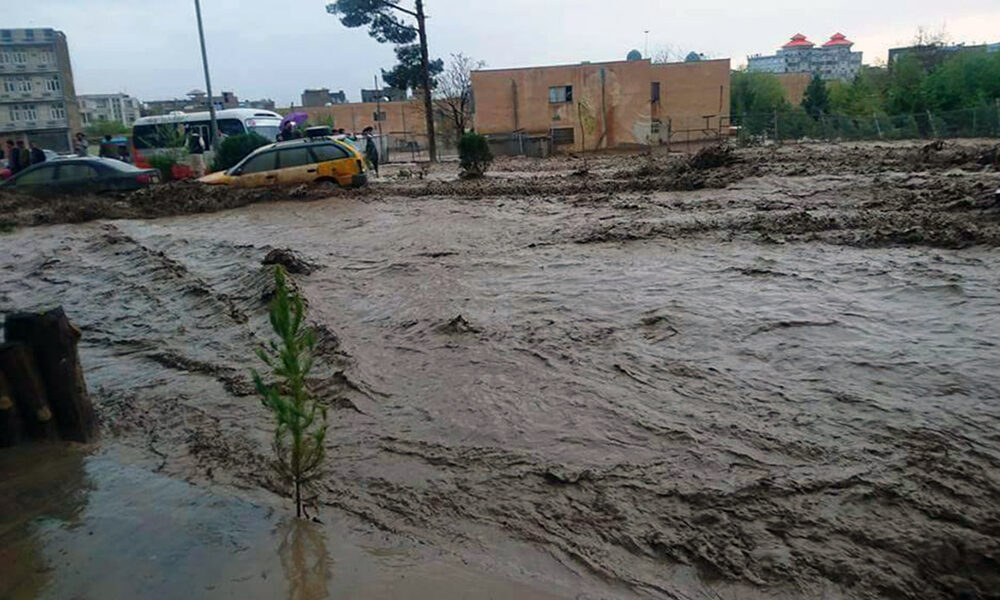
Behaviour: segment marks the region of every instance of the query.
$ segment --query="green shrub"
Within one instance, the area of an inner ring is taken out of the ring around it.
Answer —
[[[254,132],[231,136],[224,139],[216,153],[211,166],[211,171],[221,171],[230,169],[256,149],[271,143],[268,139]]]
[[[151,167],[157,169],[160,173],[162,182],[168,182],[173,180],[173,167],[181,162],[175,152],[163,152],[161,153],[156,153],[149,157],[148,161]]]
[[[459,142],[459,148],[461,177],[466,178],[482,177],[491,165],[493,158],[486,137],[480,134],[472,132],[463,135]]]
[[[285,269],[280,265],[275,265],[274,276],[276,287],[269,314],[271,326],[278,339],[258,349],[258,356],[272,369],[273,381],[266,382],[256,370],[252,370],[252,378],[265,406],[275,415],[276,423],[273,444],[276,456],[275,467],[283,482],[292,487],[298,517],[303,515],[302,490],[317,480],[322,473],[324,453],[324,442],[327,430],[326,409],[309,391],[306,380],[313,363],[315,340],[314,331],[303,326],[305,311],[304,303],[300,295],[287,285]]]

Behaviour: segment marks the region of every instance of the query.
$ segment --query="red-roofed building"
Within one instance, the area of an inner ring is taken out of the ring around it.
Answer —
[[[852,80],[860,71],[862,64],[862,52],[852,52],[853,43],[843,33],[836,33],[819,48],[803,34],[798,33],[780,48],[775,55],[765,56],[759,55],[748,57],[748,68],[749,72],[784,73],[816,73],[826,80]]]

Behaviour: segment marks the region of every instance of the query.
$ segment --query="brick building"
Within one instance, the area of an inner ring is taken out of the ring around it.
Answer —
[[[852,51],[853,43],[840,33],[836,33],[821,46],[817,47],[802,34],[795,34],[775,55],[765,56],[757,55],[748,57],[748,71],[778,74],[789,73],[807,73],[818,74],[825,80],[849,81],[854,79],[862,68],[862,53]]]
[[[730,99],[730,60],[726,59],[679,63],[653,64],[647,59],[628,61],[473,71],[474,129],[483,134],[504,134],[520,132],[530,135],[549,135],[556,149],[579,150],[642,146],[677,141],[694,141],[716,136],[727,121]]]
[[[63,32],[47,28],[43,29],[0,29],[0,138],[6,139],[15,138],[35,141],[42,147],[58,151],[69,151],[72,147],[72,135],[81,129],[81,119],[75,91],[66,36]]]
[[[315,89],[305,89],[301,95],[301,105],[305,107],[320,107],[332,104],[342,104],[347,102],[345,91],[332,92],[327,88],[317,88]]]

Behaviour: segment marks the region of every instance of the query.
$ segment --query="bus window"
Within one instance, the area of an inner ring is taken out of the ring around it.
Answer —
[[[225,137],[244,134],[246,131],[242,123],[237,119],[222,119],[218,121],[218,128],[222,135]]]
[[[271,141],[275,141],[279,132],[280,119],[247,119],[246,124],[249,130],[262,136]]]

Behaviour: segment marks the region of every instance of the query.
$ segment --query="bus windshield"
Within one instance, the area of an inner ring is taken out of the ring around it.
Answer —
[[[271,141],[275,141],[279,132],[280,120],[276,119],[261,119],[247,119],[246,123],[248,130],[256,133],[266,138]]]

